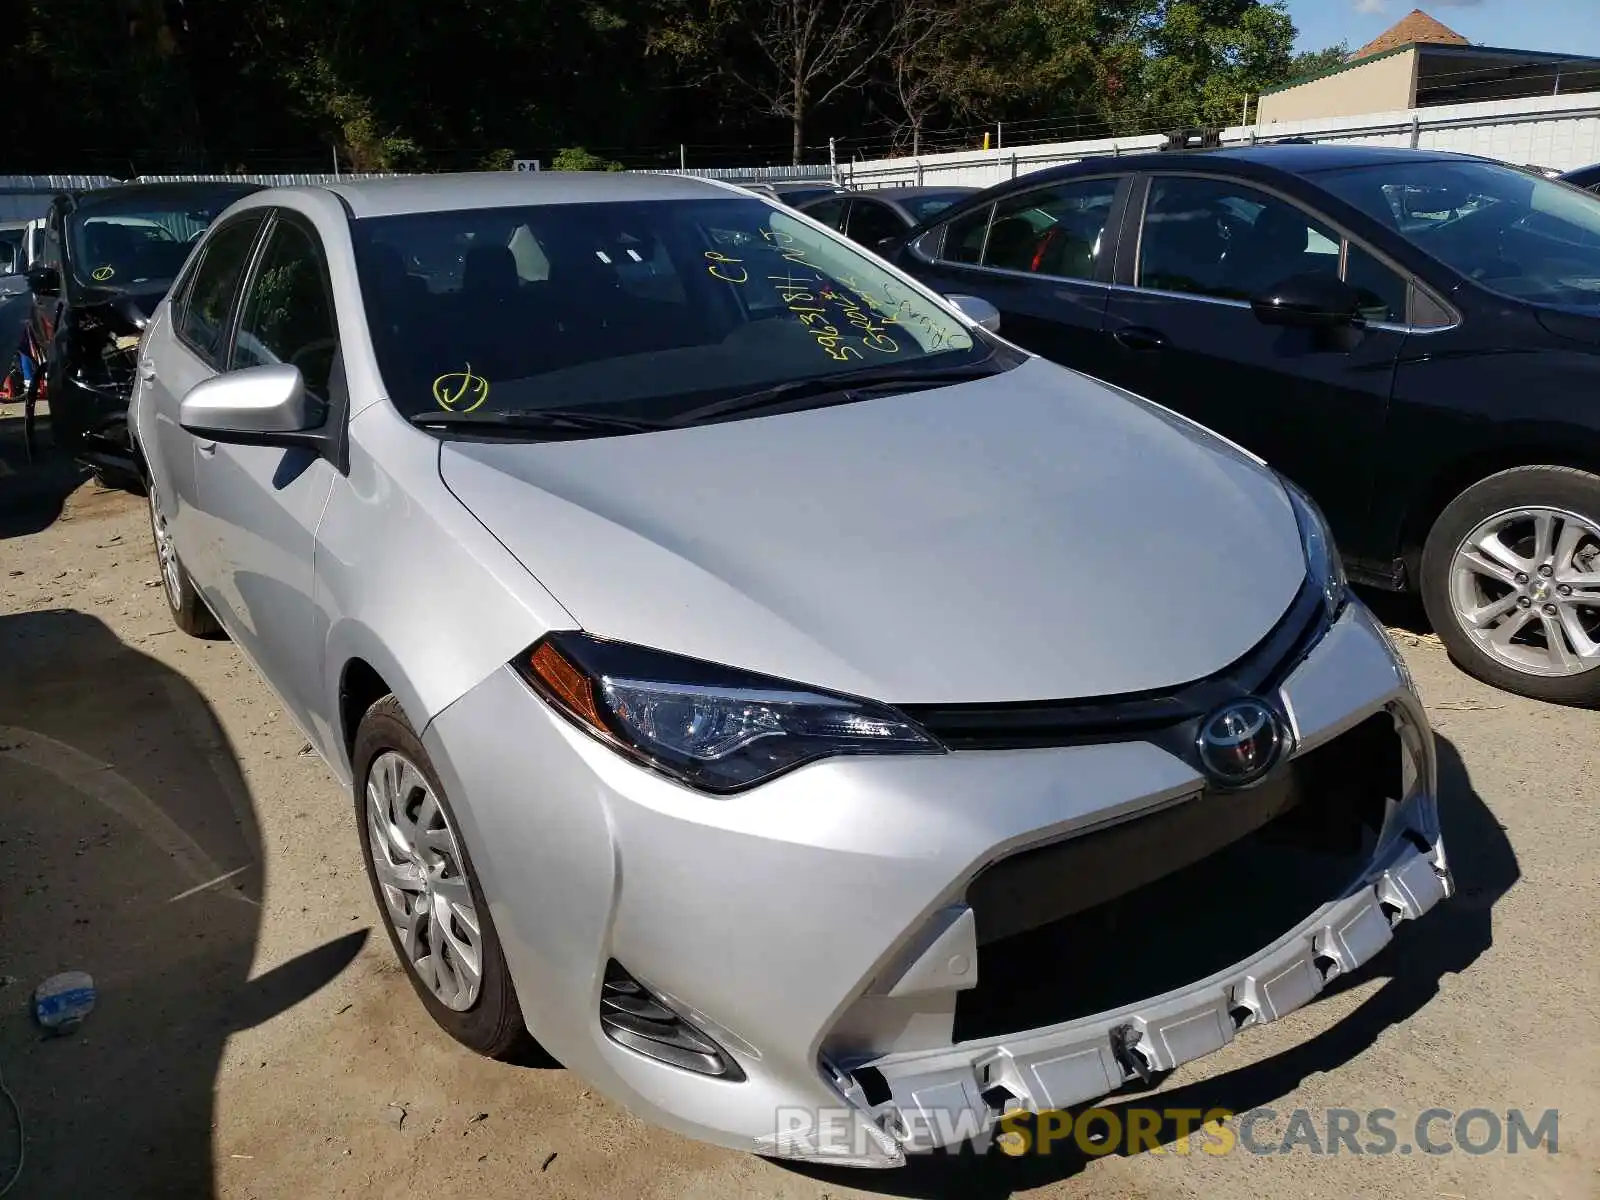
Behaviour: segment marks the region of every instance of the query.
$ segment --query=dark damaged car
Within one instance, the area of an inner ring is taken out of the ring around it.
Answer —
[[[58,447],[88,465],[98,477],[110,482],[135,482],[138,477],[128,436],[126,414],[136,368],[138,344],[147,319],[165,295],[201,234],[224,209],[260,186],[243,182],[191,182],[163,184],[133,184],[56,196],[46,217],[43,255],[27,272],[33,299],[30,318],[34,344],[44,348],[44,371],[53,437]]]

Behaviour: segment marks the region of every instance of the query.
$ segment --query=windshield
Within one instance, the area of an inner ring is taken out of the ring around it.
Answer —
[[[1315,176],[1329,191],[1403,234],[1419,248],[1466,277],[1501,294],[1534,303],[1593,309],[1600,306],[1600,199],[1522,171],[1489,163],[1433,161],[1382,164],[1324,172]]]
[[[667,420],[701,404],[782,384],[883,367],[914,373],[978,364],[992,353],[965,325],[842,240],[807,225],[801,217],[755,199],[721,199],[492,208],[361,219],[353,222],[358,268],[378,360],[391,400],[408,417],[427,412],[523,412],[593,406],[608,413]]]
[[[180,270],[194,244],[215,217],[245,192],[231,190],[221,193],[200,193],[156,200],[146,194],[97,199],[81,204],[68,219],[69,256],[75,276],[85,285],[108,290],[120,290],[170,282]]]

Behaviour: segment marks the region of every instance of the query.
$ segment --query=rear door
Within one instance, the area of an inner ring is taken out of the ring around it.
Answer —
[[[1406,334],[1408,277],[1323,218],[1282,193],[1228,178],[1174,173],[1151,175],[1130,216],[1118,267],[1118,282],[1107,311],[1110,357],[1107,378],[1195,419],[1264,458],[1309,492],[1326,513],[1337,539],[1351,545],[1363,531],[1396,365]],[[1344,279],[1363,294],[1365,323],[1359,328],[1316,331],[1265,326],[1256,318],[1248,301],[1291,276],[1317,272]]]
[[[1127,175],[1109,174],[1061,181],[1006,195],[995,204],[960,215],[942,227],[942,238],[918,237],[912,256],[926,246],[934,260],[926,266],[916,265],[916,273],[945,294],[973,294],[989,301],[1001,312],[1001,335],[1037,354],[1101,378],[1109,354],[1101,329],[1112,279],[1116,232],[1131,180]]]
[[[141,344],[139,366],[140,410],[152,414],[149,425],[140,429],[141,444],[149,460],[162,512],[181,559],[203,593],[212,582],[216,567],[215,534],[197,519],[195,481],[196,439],[179,425],[179,402],[194,387],[218,373],[225,361],[228,333],[243,276],[263,224],[263,212],[253,209],[217,226],[209,235],[199,257],[176,287],[166,320],[157,323]]]
[[[314,535],[338,469],[316,451],[201,442],[196,460],[197,504],[212,535],[216,567],[205,598],[304,728],[313,728],[312,713],[319,705],[322,657],[313,604]],[[348,410],[326,254],[312,224],[291,211],[276,210],[245,282],[231,339],[229,371],[285,362],[300,368],[307,393],[321,404],[327,421],[343,424]]]

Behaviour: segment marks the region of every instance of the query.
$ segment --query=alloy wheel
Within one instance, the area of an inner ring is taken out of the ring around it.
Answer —
[[[183,607],[183,591],[182,570],[165,517],[161,511],[153,483],[148,486],[149,509],[152,532],[164,586],[170,606],[176,611]]]
[[[1503,511],[1479,523],[1458,546],[1451,564],[1450,595],[1453,611],[1462,628],[1493,658],[1523,673],[1562,678],[1600,668],[1600,524],[1562,508],[1529,507]]]
[[[365,791],[370,853],[384,906],[407,961],[434,997],[448,1009],[462,1013],[474,1005],[482,987],[482,934],[465,860],[458,838],[434,791],[422,772],[400,753],[390,750],[377,755],[369,770]]]

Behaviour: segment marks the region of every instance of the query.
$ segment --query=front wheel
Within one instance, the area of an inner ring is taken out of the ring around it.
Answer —
[[[1470,487],[1445,508],[1427,538],[1422,561],[1421,594],[1431,622],[1454,659],[1471,674],[1504,689],[1538,699],[1574,705],[1600,706],[1600,476],[1563,466],[1527,466],[1501,472]]]
[[[483,894],[429,756],[392,695],[375,703],[360,722],[354,744],[355,807],[361,846],[370,881],[390,939],[412,985],[436,1023],[459,1042],[493,1059],[522,1057],[531,1043]]]

